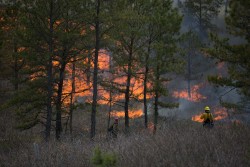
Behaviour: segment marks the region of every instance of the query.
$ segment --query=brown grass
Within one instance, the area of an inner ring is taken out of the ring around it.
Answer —
[[[58,166],[62,167],[70,166],[74,167],[81,166],[92,166],[90,160],[93,155],[94,148],[99,147],[104,152],[111,152],[116,154],[118,158],[118,162],[117,166],[122,167],[149,167],[153,166],[172,167],[204,167],[239,167],[250,166],[250,140],[249,127],[244,125],[224,124],[216,124],[212,130],[202,128],[201,124],[186,120],[181,121],[173,120],[160,120],[159,127],[157,132],[154,136],[150,131],[143,129],[143,120],[138,119],[131,122],[131,133],[125,136],[121,130],[116,140],[107,140],[105,131],[106,127],[106,121],[98,121],[97,129],[97,135],[94,142],[89,140],[87,132],[89,113],[80,113],[75,113],[74,135],[72,141],[68,134],[64,134],[60,142],[53,140],[47,143],[37,138],[38,133],[28,131],[24,132],[18,132],[9,125],[2,124],[3,118],[1,121],[0,162],[0,166],[16,166],[20,167],[25,166]],[[34,142],[38,144],[39,150],[39,154],[37,157],[34,148]],[[98,120],[105,120],[104,116],[99,115]],[[124,124],[120,122],[121,128]]]

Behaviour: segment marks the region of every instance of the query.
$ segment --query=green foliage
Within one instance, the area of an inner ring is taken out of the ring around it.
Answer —
[[[213,48],[205,49],[205,52],[212,57],[217,59],[220,61],[227,62],[229,76],[227,77],[210,76],[208,79],[213,83],[220,86],[229,86],[237,88],[246,96],[250,96],[250,87],[249,83],[250,77],[250,67],[249,54],[250,50],[249,37],[248,28],[241,26],[246,22],[245,18],[250,15],[250,11],[249,9],[250,5],[244,1],[237,1],[239,2],[232,1],[231,5],[232,9],[229,11],[230,15],[226,18],[228,26],[229,32],[234,35],[240,35],[245,38],[248,42],[243,42],[240,44],[230,44],[229,39],[220,39],[216,34],[211,34],[211,38],[214,43]],[[246,10],[242,10],[244,7]],[[240,11],[245,11],[241,13]],[[237,8],[238,10],[234,9]]]
[[[99,147],[98,147],[94,149],[94,154],[91,160],[92,164],[97,167],[115,167],[117,164],[117,158],[115,154],[103,153],[101,151]]]
[[[208,76],[208,81],[213,83],[219,86],[235,86],[235,83],[234,85],[231,79],[217,76]]]
[[[228,76],[209,76],[208,81],[218,86],[230,87],[237,90],[242,96],[241,103],[240,101],[239,104],[234,104],[226,102],[221,101],[221,105],[228,108],[237,109],[243,109],[245,105],[247,106],[249,102],[248,100],[246,102],[242,99],[249,99],[250,95],[250,72],[249,74],[250,68],[249,54],[250,52],[250,31],[249,27],[250,7],[250,1],[240,0],[236,1],[230,1],[230,6],[229,15],[225,18],[227,26],[227,30],[231,35],[240,37],[242,39],[241,42],[236,43],[232,43],[229,38],[222,38],[217,34],[211,34],[210,37],[213,42],[210,48],[204,49],[204,52],[211,57],[216,59],[221,62],[225,62],[227,66],[228,72]]]
[[[179,103],[170,103],[158,102],[158,104],[160,107],[167,108],[178,108],[179,107]]]
[[[32,89],[30,86],[29,89],[20,90],[20,91],[13,96],[11,100],[8,100],[7,102],[0,106],[0,111],[8,108],[12,108],[14,111],[16,115],[16,128],[23,130],[32,128],[32,127],[43,121],[41,120],[42,115],[44,118],[45,114],[46,113],[42,112],[44,109],[45,103],[44,99],[46,98],[46,94],[42,91],[37,90],[36,86]]]
[[[225,0],[186,0],[182,5],[184,8],[184,12],[189,15],[190,15],[194,18],[196,26],[197,25],[199,25],[200,29],[204,30],[209,29],[215,29],[216,26],[212,23],[212,19],[216,17],[219,14],[220,8],[222,5],[224,1]]]
[[[227,27],[231,34],[245,38],[248,42],[249,44],[250,40],[250,30],[249,26],[250,8],[250,1],[246,0],[231,0],[229,6],[230,6],[229,15],[230,16],[226,17],[226,22],[228,26],[229,27]]]
[[[129,73],[131,80],[142,81],[141,74],[145,64],[145,54],[149,55],[148,64],[149,70],[148,83],[155,86],[147,92],[157,92],[161,95],[168,95],[165,85],[169,80],[165,74],[182,71],[183,62],[179,57],[177,44],[182,18],[176,8],[173,8],[172,1],[168,0],[163,1],[159,0],[135,0],[131,1],[119,0],[113,2],[105,1],[98,1],[101,3],[100,14],[96,9],[97,1],[81,0],[73,0],[69,2],[64,0],[39,0],[35,1],[31,0],[18,1],[20,6],[12,6],[6,12],[7,20],[5,24],[11,27],[6,36],[7,39],[3,43],[6,53],[3,60],[1,56],[1,65],[5,62],[12,62],[8,65],[13,65],[14,60],[19,63],[18,74],[17,78],[20,86],[18,91],[4,108],[14,106],[18,108],[16,111],[21,129],[27,129],[46,119],[46,109],[49,114],[54,108],[54,106],[63,101],[56,97],[59,93],[59,82],[69,75],[63,68],[76,57],[83,61],[88,57],[88,64],[83,67],[82,71],[91,71],[92,55],[94,43],[96,42],[95,32],[97,21],[100,26],[99,36],[106,39],[100,42],[100,48],[107,50],[111,53],[114,67],[114,71],[113,76],[118,75],[124,77]],[[126,93],[132,97],[133,95],[133,83],[126,83],[131,87],[126,89],[126,84],[98,82],[102,87],[111,88],[114,93]],[[103,157],[104,165],[108,166],[113,163],[113,156],[104,154]],[[21,52],[13,51],[13,44],[17,44],[17,49],[22,47]],[[147,46],[150,40],[152,52],[147,52]],[[86,103],[83,108],[90,107]],[[73,105],[74,109],[79,106]],[[63,95],[62,99],[68,95]],[[111,44],[107,47],[106,48],[106,44]],[[109,43],[105,43],[107,39]],[[56,114],[52,111],[52,115]],[[56,109],[59,111],[63,109]]]

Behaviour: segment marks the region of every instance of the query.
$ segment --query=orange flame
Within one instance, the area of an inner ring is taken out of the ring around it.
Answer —
[[[112,100],[115,101],[119,101],[124,99],[124,93],[120,93],[126,88],[126,76],[116,77],[117,78],[112,78],[111,74],[108,72],[110,67],[110,56],[109,56],[107,51],[105,50],[100,50],[99,55],[99,61],[98,63],[99,73],[106,82],[111,82],[111,81],[117,84],[121,90],[121,92],[113,93],[112,96]],[[86,100],[83,101],[91,102],[92,93],[91,86],[92,88],[92,83],[86,83],[87,79],[87,77],[86,72],[82,71],[81,68],[77,67],[76,70],[75,86],[77,94],[73,96],[76,101],[77,97],[82,97]],[[64,82],[63,93],[65,96],[64,104],[69,104],[70,100],[70,96],[67,96],[67,94],[71,93],[72,81],[71,77],[72,69],[71,64],[66,65],[66,78]],[[130,90],[133,95],[139,99],[143,99],[143,81],[141,80],[137,80],[133,77],[131,80],[131,86]],[[98,86],[98,96],[101,98],[97,100],[99,104],[106,104],[109,102],[110,96],[109,90],[105,90],[102,86]],[[136,118],[142,116],[143,112],[138,110],[139,111],[129,111],[129,117],[132,118]],[[118,112],[112,112],[119,117],[124,117],[124,112],[120,112],[116,111]],[[93,68],[93,64],[92,61],[90,65],[91,67],[89,68]],[[84,66],[87,62],[86,60],[83,62]],[[148,84],[149,89],[151,85],[152,84]],[[147,95],[147,98],[150,98],[150,95]],[[54,62],[54,65],[56,65],[56,62]]]
[[[196,115],[192,117],[192,121],[199,122],[203,122],[203,119],[200,118],[202,114],[197,114],[199,115]]]
[[[194,102],[199,102],[205,99],[208,99],[206,98],[208,97],[204,96],[198,92],[199,90],[203,85],[204,84],[196,84],[198,85],[194,85],[191,89],[191,96],[190,98],[187,90],[183,90],[179,92],[178,91],[174,91],[172,95],[174,96],[172,97],[179,98],[186,99],[186,100]]]
[[[129,111],[128,115],[129,113],[129,118],[138,118],[142,116],[143,115],[143,111],[140,109],[138,110],[133,111]],[[113,111],[111,114],[111,116],[115,117],[124,118],[125,116],[125,115],[124,111]]]
[[[228,112],[227,114],[226,108],[222,108],[218,109],[216,112],[215,110],[214,116],[215,114],[214,120],[221,120],[226,118],[227,116],[228,118]]]

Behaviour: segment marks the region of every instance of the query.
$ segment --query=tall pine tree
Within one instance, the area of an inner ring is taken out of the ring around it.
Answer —
[[[217,85],[223,86],[227,86],[235,88],[239,90],[243,95],[249,99],[250,95],[250,74],[249,76],[250,66],[249,56],[250,48],[250,26],[249,22],[250,14],[250,2],[243,0],[231,0],[229,6],[229,14],[226,18],[226,22],[228,31],[231,35],[240,37],[246,41],[236,44],[231,44],[229,39],[222,39],[217,36],[219,35],[211,35],[212,41],[213,39],[214,44],[212,48],[207,50],[209,55],[224,62],[228,63],[228,76],[209,76],[209,81]]]

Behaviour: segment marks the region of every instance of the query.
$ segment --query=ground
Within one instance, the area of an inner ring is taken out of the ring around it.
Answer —
[[[214,129],[204,129],[201,124],[188,120],[165,119],[161,118],[159,124],[156,134],[153,134],[151,130],[145,130],[143,127],[143,118],[131,120],[130,133],[125,135],[123,131],[124,122],[121,119],[119,123],[120,129],[119,137],[115,140],[109,140],[105,130],[107,126],[106,121],[106,114],[97,114],[97,134],[94,141],[89,139],[89,135],[88,128],[90,125],[88,121],[90,113],[86,112],[76,111],[74,119],[74,129],[72,139],[68,132],[62,134],[61,142],[54,140],[54,132],[53,130],[51,139],[47,144],[40,136],[39,127],[26,131],[20,131],[15,129],[12,123],[15,122],[14,117],[11,121],[8,113],[1,113],[1,121],[0,160],[0,166],[60,166],[94,166],[91,160],[94,155],[94,149],[98,147],[104,153],[110,153],[114,154],[117,160],[117,166],[122,167],[134,167],[161,166],[180,167],[185,166],[200,167],[204,166],[221,167],[250,166],[250,142],[249,126],[235,123],[215,123]]]

